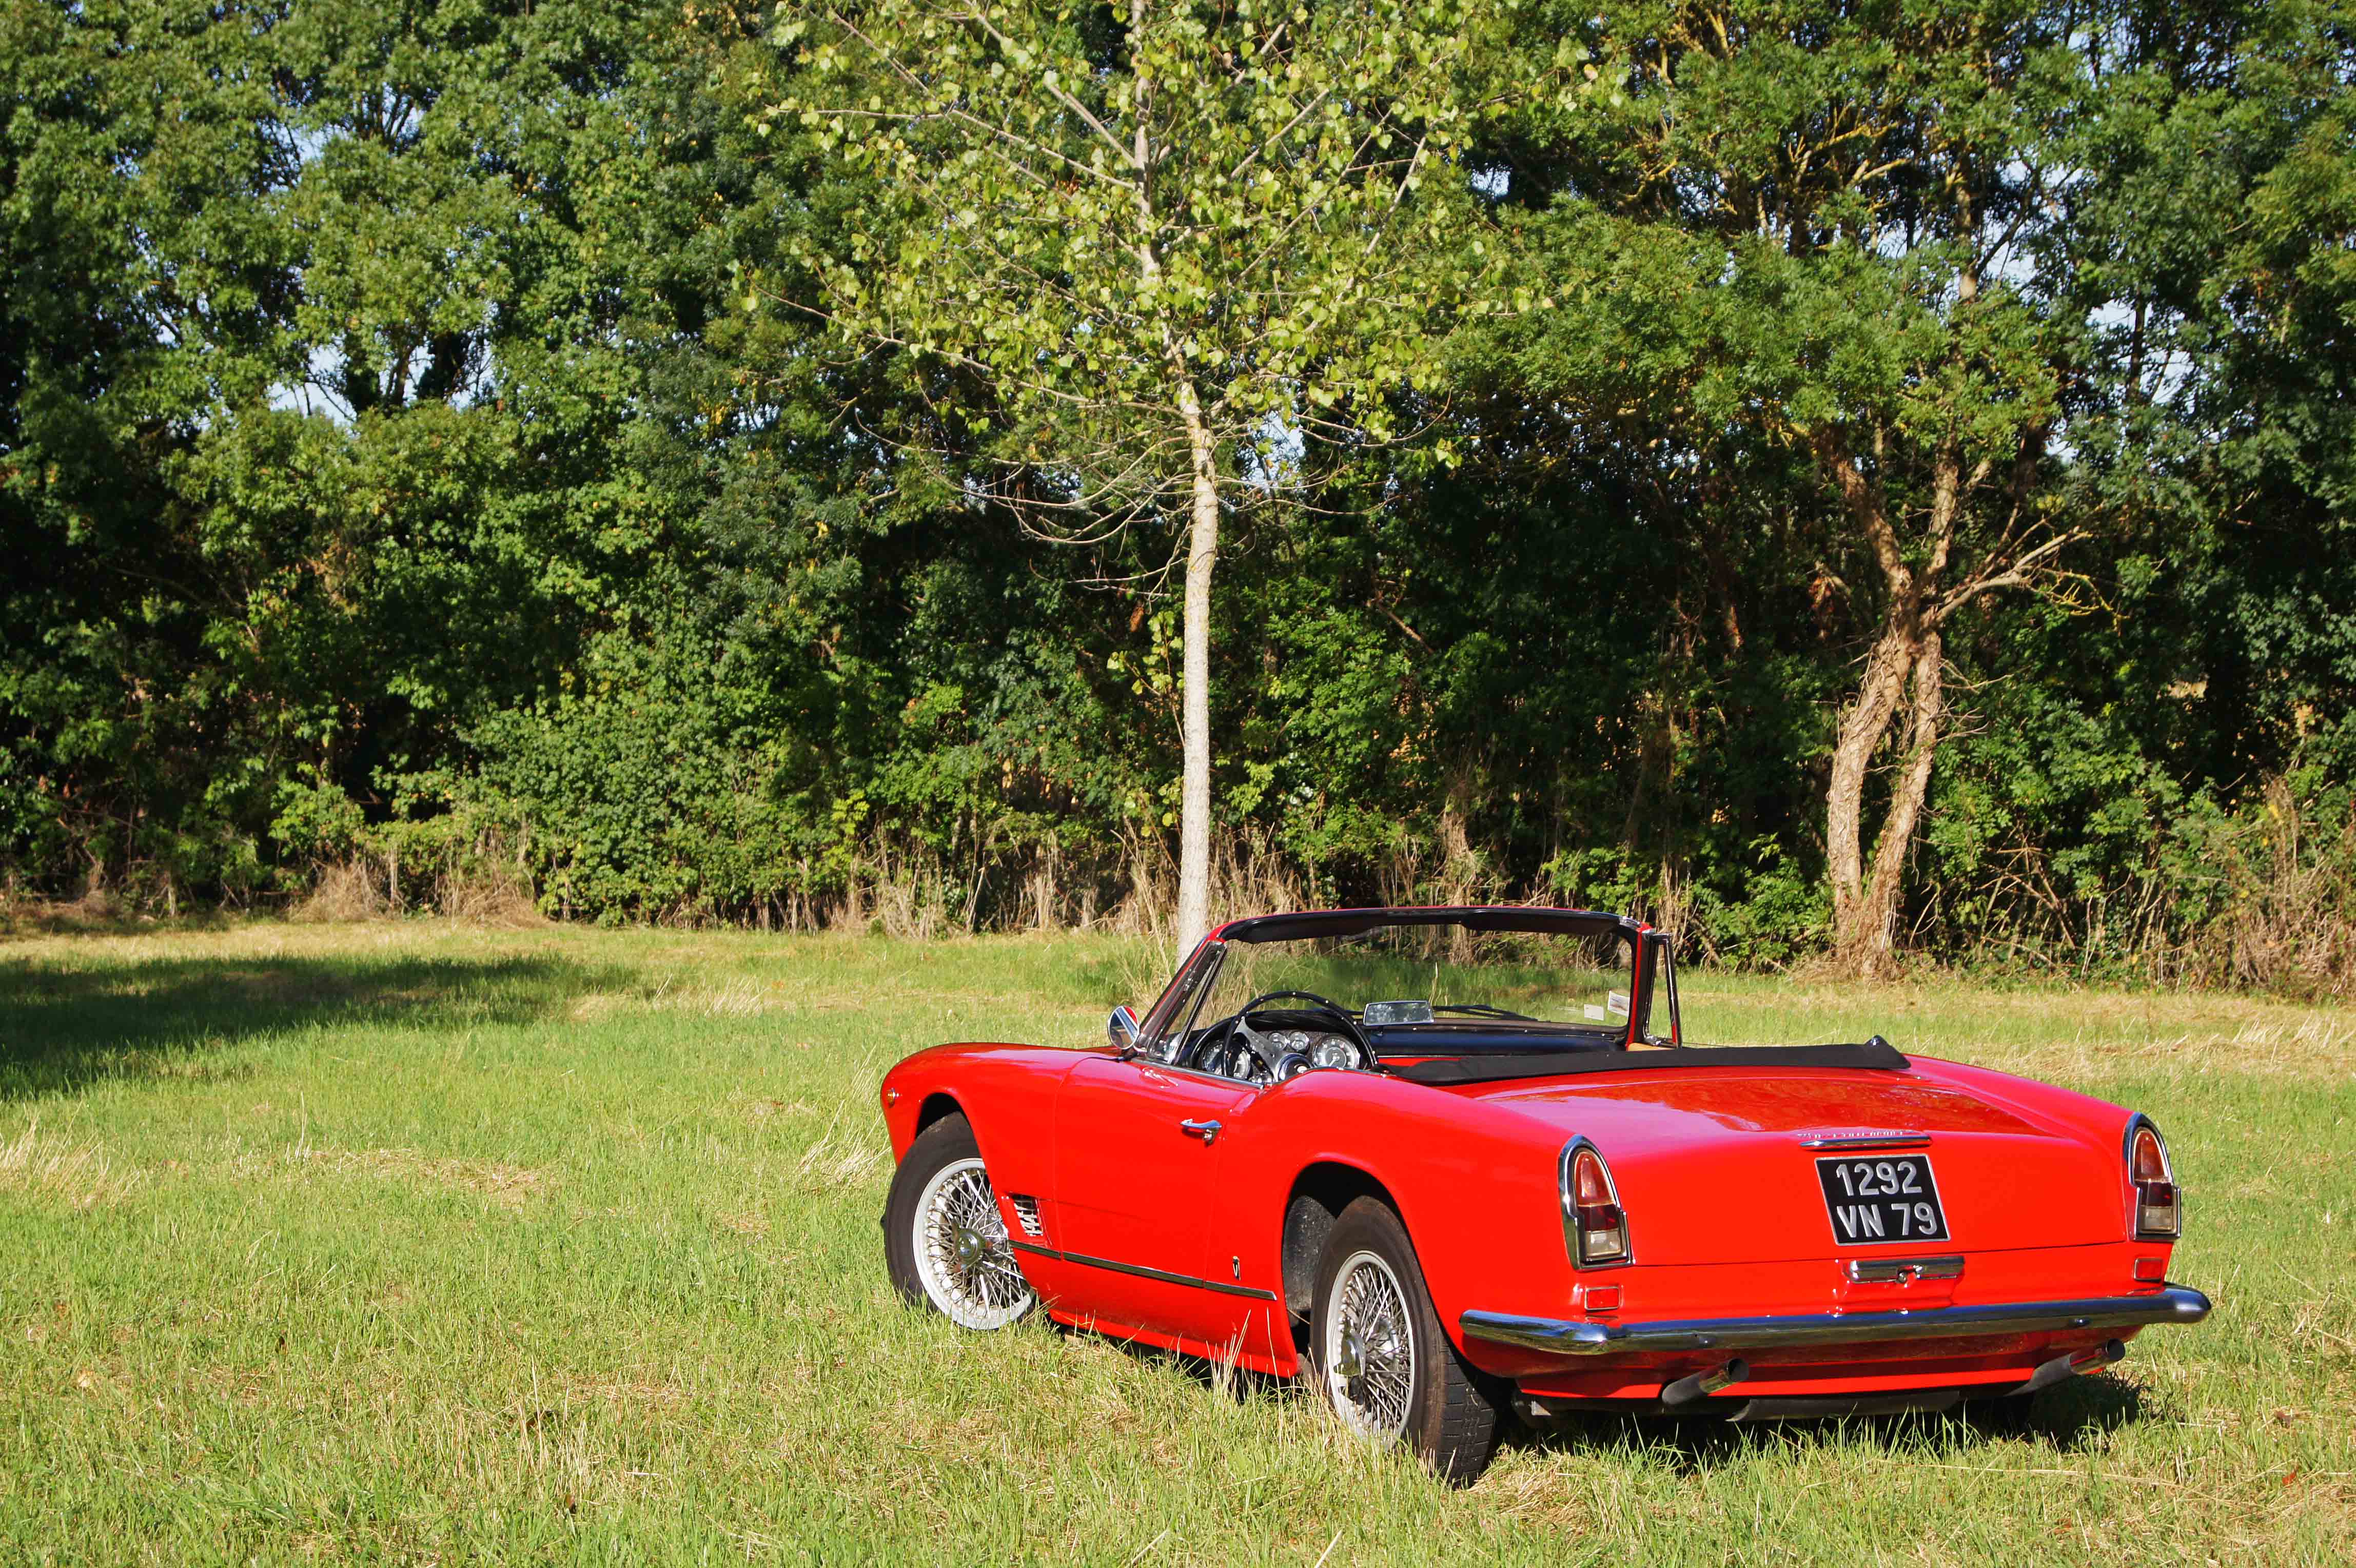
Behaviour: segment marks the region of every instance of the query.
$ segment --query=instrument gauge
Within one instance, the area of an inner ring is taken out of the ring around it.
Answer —
[[[1328,1035],[1319,1038],[1311,1053],[1312,1065],[1318,1068],[1354,1068],[1360,1065],[1358,1049],[1351,1041],[1341,1036]]]

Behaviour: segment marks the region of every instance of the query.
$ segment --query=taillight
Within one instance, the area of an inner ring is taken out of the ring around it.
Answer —
[[[1628,1262],[1631,1255],[1627,1223],[1611,1174],[1600,1153],[1584,1138],[1577,1139],[1565,1150],[1561,1180],[1566,1241],[1574,1262],[1583,1269]]]
[[[2173,1239],[2180,1235],[2181,1206],[2163,1140],[2148,1120],[2137,1116],[2130,1125],[2127,1152],[2128,1171],[2134,1194],[2134,1235],[2138,1238]]]

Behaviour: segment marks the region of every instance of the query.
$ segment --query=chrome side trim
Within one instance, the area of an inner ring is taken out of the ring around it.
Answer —
[[[1067,1262],[1226,1294],[1272,1302],[1278,1299],[1273,1292],[1186,1275],[1140,1265],[1126,1263],[1054,1249],[1021,1240],[1010,1240],[1009,1245],[1017,1251]]]
[[[1634,1352],[1751,1349],[1845,1343],[1866,1343],[2201,1322],[2210,1314],[2211,1302],[2197,1290],[2172,1284],[2145,1295],[1895,1310],[1607,1324],[1469,1310],[1461,1316],[1460,1327],[1464,1337],[1564,1356],[1591,1356]]]
[[[1931,1141],[1930,1133],[1919,1132],[1894,1132],[1870,1134],[1818,1136],[1801,1139],[1801,1146],[1807,1149],[1841,1151],[1927,1147]]]
[[[1854,1283],[1908,1282],[1920,1279],[1946,1280],[1959,1278],[1964,1271],[1965,1259],[1959,1255],[1910,1259],[1852,1259],[1846,1265],[1847,1277]]]

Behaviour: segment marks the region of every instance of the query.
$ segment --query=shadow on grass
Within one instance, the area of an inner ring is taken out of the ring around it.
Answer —
[[[1948,1412],[1736,1423],[1719,1417],[1647,1412],[1573,1414],[1540,1428],[1507,1417],[1501,1424],[1500,1450],[1519,1449],[1543,1454],[1639,1451],[1665,1457],[1682,1473],[1699,1473],[1752,1456],[1770,1444],[1804,1446],[1860,1441],[1896,1457],[1973,1449],[2008,1440],[2042,1443],[2063,1454],[2081,1451],[2143,1416],[2141,1391],[2132,1382],[2099,1372],[2076,1378],[2029,1398],[1974,1400]],[[1208,1392],[1231,1398],[1319,1398],[1309,1380],[1223,1368],[1205,1359],[1106,1337],[1104,1341],[1141,1362],[1175,1369]],[[1057,1324],[1059,1333],[1083,1333]]]
[[[1713,1418],[1648,1413],[1573,1415],[1544,1429],[1515,1428],[1505,1444],[1546,1452],[1607,1447],[1639,1449],[1670,1456],[1679,1470],[1697,1472],[1755,1454],[1765,1443],[1797,1444],[1862,1441],[1887,1454],[1901,1455],[1976,1447],[2008,1439],[2043,1443],[2062,1453],[2077,1452],[2142,1416],[2140,1391],[2133,1384],[2108,1375],[2088,1375],[2025,1400],[1976,1400],[1949,1412],[1743,1423]]]
[[[627,988],[637,977],[628,970],[541,955],[505,955],[483,958],[251,957],[171,960],[63,970],[34,962],[0,961],[0,1101],[60,1093],[104,1078],[220,1079],[239,1072],[212,1059],[220,1050],[250,1038],[327,1024],[425,1028],[528,1023],[557,1016],[584,993]]]

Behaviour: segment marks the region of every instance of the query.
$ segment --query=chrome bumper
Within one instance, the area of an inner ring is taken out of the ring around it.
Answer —
[[[1619,1324],[1525,1316],[1476,1310],[1463,1312],[1459,1324],[1466,1338],[1565,1356],[1594,1356],[1637,1352],[1752,1349],[2198,1323],[2208,1316],[2211,1304],[2200,1291],[2171,1284],[2154,1294],[2129,1296],[1901,1310],[1656,1321]]]

